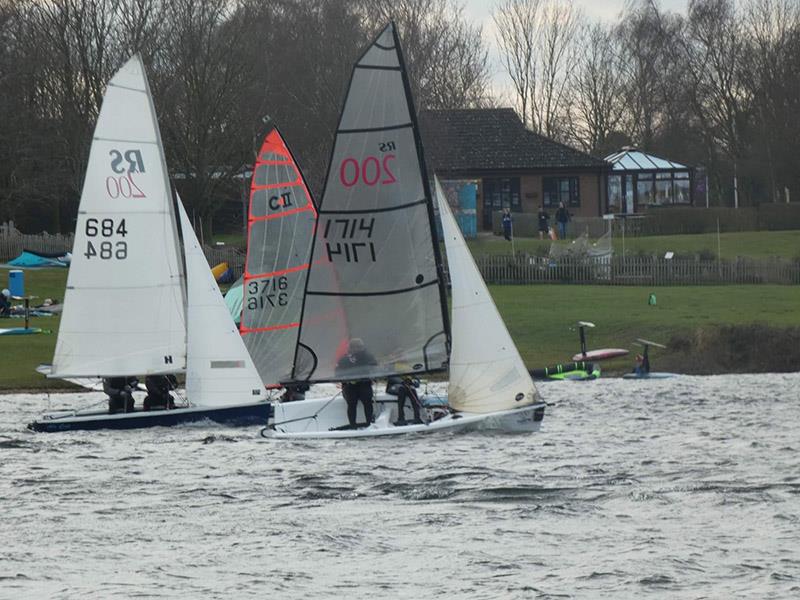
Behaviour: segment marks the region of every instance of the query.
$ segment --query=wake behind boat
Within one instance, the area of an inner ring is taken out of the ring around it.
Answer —
[[[108,84],[93,139],[80,205],[71,266],[68,277],[63,313],[50,378],[104,378],[114,393],[104,414],[94,409],[57,412],[45,415],[28,426],[35,431],[111,428],[120,429],[169,425],[206,419],[232,424],[265,423],[270,409],[262,383],[227,309],[179,199],[173,199],[152,99],[141,60],[137,55],[121,68]],[[174,407],[174,397],[162,386],[155,402],[156,385],[152,386],[150,410],[135,410],[130,378],[144,377],[146,384],[169,382],[169,376],[186,372],[187,406]]]

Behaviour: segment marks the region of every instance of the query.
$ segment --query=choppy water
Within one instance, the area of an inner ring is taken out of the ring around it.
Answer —
[[[33,434],[23,425],[49,406],[43,395],[4,396],[0,402],[0,598],[432,598],[800,598],[800,375],[694,378],[647,382],[613,381],[550,383],[539,387],[551,405],[540,433],[533,435],[443,434],[405,438],[291,443],[259,439],[257,430],[204,426],[122,432]],[[52,396],[50,407],[79,403],[79,396]]]

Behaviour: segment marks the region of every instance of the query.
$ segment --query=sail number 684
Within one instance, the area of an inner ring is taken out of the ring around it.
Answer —
[[[85,231],[87,238],[94,238],[99,236],[103,238],[109,238],[115,236],[125,237],[128,234],[124,218],[117,222],[113,219],[102,219],[90,218],[86,220]],[[98,257],[103,260],[115,259],[122,260],[126,259],[128,254],[127,242],[123,241],[119,241],[113,242],[110,240],[101,241],[96,247],[92,239],[87,239],[87,246],[84,255],[87,259]]]

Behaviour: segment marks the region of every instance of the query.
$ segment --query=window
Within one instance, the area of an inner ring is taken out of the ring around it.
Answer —
[[[563,202],[566,207],[580,207],[580,201],[578,177],[543,177],[543,203],[545,207],[554,208],[558,207],[559,203]]]
[[[622,178],[618,174],[613,176],[609,176],[608,181],[608,212],[612,213],[616,213],[620,212],[622,204]]]
[[[653,174],[641,174],[637,176],[637,201],[639,205],[646,205],[653,204],[655,200],[655,196],[653,178]]]
[[[484,229],[491,229],[492,225],[492,213],[508,207],[514,212],[521,212],[520,178],[483,178],[483,225]]]

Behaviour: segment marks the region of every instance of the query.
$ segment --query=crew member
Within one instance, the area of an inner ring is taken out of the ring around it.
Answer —
[[[144,400],[143,405],[143,409],[147,411],[155,409],[170,409],[174,408],[174,400],[170,393],[177,385],[177,381],[174,375],[150,375],[145,378],[145,386],[147,390],[147,395]]]
[[[133,412],[134,408],[134,399],[132,393],[138,383],[137,379],[133,377],[113,377],[103,379],[103,391],[108,395],[109,413],[114,414],[121,412]]]
[[[349,424],[352,429],[357,427],[356,417],[359,400],[363,405],[367,426],[373,422],[373,394],[372,383],[370,379],[355,379],[357,380],[344,381],[342,385],[342,393],[347,405],[347,415]],[[364,370],[363,367],[371,365],[377,365],[375,358],[367,351],[363,341],[359,338],[354,338],[349,341],[347,353],[340,358],[336,367],[336,375],[343,375],[349,372],[357,373]]]

